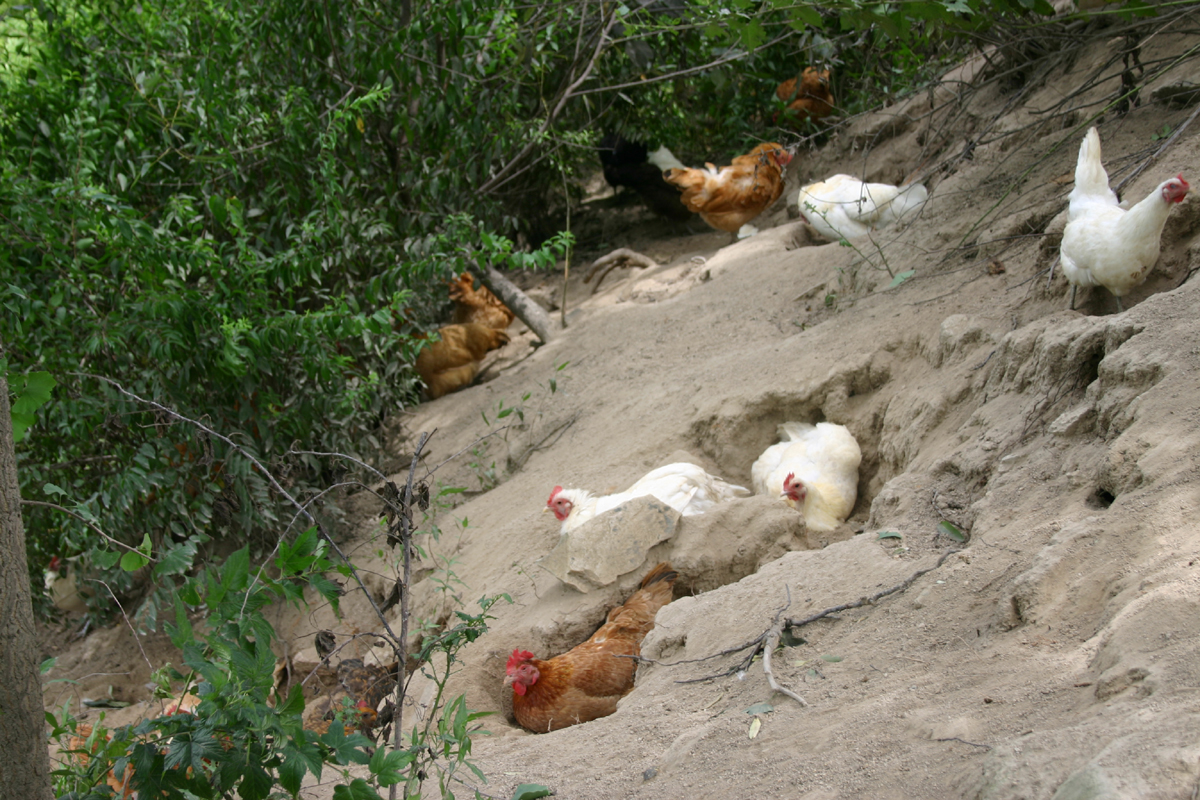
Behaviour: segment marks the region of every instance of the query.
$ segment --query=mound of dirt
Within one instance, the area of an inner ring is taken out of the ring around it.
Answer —
[[[391,442],[393,463],[405,463],[420,432],[436,431],[423,464],[434,484],[470,488],[464,503],[438,513],[412,595],[418,617],[443,625],[460,599],[507,592],[488,633],[464,650],[448,690],[491,716],[473,751],[490,796],[509,796],[518,783],[544,782],[562,798],[1060,798],[1194,798],[1200,776],[1200,530],[1191,518],[1200,500],[1200,285],[1187,279],[1200,267],[1200,191],[1171,212],[1158,267],[1118,313],[1106,290],[1081,291],[1079,309],[1070,312],[1060,270],[1049,283],[1079,141],[1099,105],[1120,83],[1119,39],[1092,43],[1021,84],[996,77],[995,55],[959,67],[939,87],[845,127],[827,146],[794,159],[785,201],[758,222],[763,233],[729,247],[724,233],[687,234],[637,212],[617,225],[600,213],[580,223],[585,234],[567,289],[567,327],[536,350],[519,332],[482,384],[413,409]],[[806,531],[800,517],[772,498],[746,498],[681,522],[675,536],[651,547],[645,562],[606,587],[581,594],[538,566],[559,540],[559,523],[541,512],[554,485],[620,491],[653,467],[684,459],[748,487],[751,465],[788,420],[846,424],[862,448],[858,502],[848,522],[829,535]],[[610,717],[548,734],[532,735],[516,726],[503,680],[506,657],[517,646],[548,658],[586,639],[653,563],[670,559],[681,576],[646,643],[636,688]],[[838,172],[894,182],[913,175],[930,188],[930,200],[914,223],[845,245],[822,243],[794,211],[799,185]],[[1186,123],[1193,110],[1148,102],[1099,125],[1114,184],[1159,149],[1158,131]],[[760,661],[742,664],[744,651],[719,655],[765,633],[780,614],[797,620],[899,586],[892,595],[827,616],[794,631],[805,640],[774,653],[774,676],[809,705],[771,691]],[[311,646],[314,632],[363,633],[378,627],[364,598],[346,597],[342,621],[323,608],[301,615],[280,609],[279,627],[294,652]],[[1141,46],[1142,63],[1161,65],[1141,89],[1146,99],[1159,87],[1200,80],[1189,36],[1166,29]],[[123,693],[136,696],[149,670],[118,628],[69,646],[52,677],[82,677],[96,648],[127,648]],[[376,556],[378,502],[366,492],[353,498],[348,536],[381,599],[395,567]],[[1123,191],[1137,201],[1169,174],[1200,175],[1199,125],[1189,128]],[[613,270],[594,293],[583,265],[620,246],[650,256],[658,266]],[[529,293],[557,306],[562,272],[522,278]],[[427,705],[430,686],[417,679],[410,700]],[[943,520],[964,533],[965,543],[946,535]]]

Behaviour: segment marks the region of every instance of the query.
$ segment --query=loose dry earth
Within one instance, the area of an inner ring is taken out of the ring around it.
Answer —
[[[463,601],[505,591],[490,632],[468,648],[449,688],[475,709],[495,711],[473,749],[489,796],[508,797],[517,783],[544,782],[562,798],[1181,798],[1195,798],[1200,781],[1200,481],[1200,282],[1188,279],[1200,266],[1200,190],[1171,213],[1158,266],[1119,315],[1105,290],[1082,291],[1079,311],[1067,310],[1067,285],[1059,272],[1048,286],[1080,137],[1119,83],[1118,41],[1101,38],[1023,87],[991,79],[984,61],[964,65],[935,90],[851,124],[820,150],[798,154],[789,179],[789,203],[802,183],[841,171],[893,183],[913,174],[928,184],[932,199],[915,224],[846,246],[818,243],[783,204],[759,221],[762,234],[728,247],[725,234],[678,232],[639,209],[585,213],[568,293],[568,328],[540,349],[518,335],[481,385],[415,408],[395,431],[389,460],[399,474],[420,432],[435,432],[424,465],[435,483],[477,489],[492,462],[503,481],[440,515],[413,593],[418,616],[444,622],[453,606],[441,588],[448,558]],[[749,485],[750,466],[788,419],[848,425],[863,449],[858,505],[841,530],[816,536],[775,500],[751,497],[684,524],[615,584],[583,595],[538,567],[558,539],[558,522],[541,511],[553,485],[617,491],[660,464],[687,457],[731,481]],[[532,735],[516,727],[501,679],[514,646],[550,656],[584,640],[651,564],[665,558],[679,569],[678,598],[659,614],[635,688],[613,716],[550,734]],[[62,646],[54,677],[81,681],[47,686],[47,706],[106,692],[144,702],[149,668],[175,656],[160,638],[134,640],[121,625]],[[1189,38],[1164,31],[1142,44],[1141,60],[1159,66],[1130,114],[1101,121],[1105,160],[1115,183],[1161,147],[1152,134],[1193,114],[1149,99],[1159,86],[1200,81]],[[761,667],[692,684],[737,665],[737,653],[696,662],[766,631],[782,606],[794,619],[895,586],[951,549],[959,551],[900,593],[803,627],[806,643],[775,654],[776,678],[808,700],[807,708],[769,689]],[[291,654],[311,647],[315,630],[359,633],[379,628],[363,598],[350,596],[340,622],[325,609],[277,614]],[[364,492],[352,498],[347,542],[382,597],[393,568],[378,556],[378,500]],[[1123,192],[1136,202],[1170,174],[1200,180],[1200,124],[1189,128]],[[617,247],[631,247],[662,266],[612,272],[595,295],[580,265]],[[524,425],[495,435],[498,404],[516,406],[527,391]],[[545,298],[558,292],[562,274],[524,284]],[[428,684],[417,680],[407,719],[420,715]],[[116,725],[148,713],[141,702],[108,717]],[[944,519],[970,534],[965,545],[937,532]],[[753,740],[747,707],[771,703]],[[1101,79],[1048,116],[1037,112],[1053,107],[1098,73]],[[889,272],[915,275],[892,289]]]

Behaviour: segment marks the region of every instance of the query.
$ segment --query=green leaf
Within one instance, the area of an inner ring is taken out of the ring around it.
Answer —
[[[57,661],[56,657],[50,657],[41,662],[39,666],[39,674],[44,675],[48,673],[55,666]]]
[[[537,798],[542,798],[556,795],[553,791],[544,785],[536,784],[521,784],[514,789],[514,793],[511,800],[537,800]]]
[[[915,274],[915,270],[908,270],[896,274],[887,288],[893,288],[905,282]]]
[[[12,404],[13,411],[24,413],[32,413],[51,399],[51,390],[58,384],[49,372],[34,372],[23,376],[23,385],[16,400]]]
[[[744,713],[751,714],[771,713],[776,709],[770,703],[764,702],[760,702],[748,707]]]
[[[145,534],[143,544],[135,551],[128,551],[124,552],[120,559],[120,565],[122,570],[126,572],[132,572],[142,568],[149,563],[148,553],[150,544],[149,535]],[[144,546],[147,551],[144,555],[141,551]]]
[[[959,542],[965,542],[967,538],[959,528],[949,521],[943,520],[937,525],[937,532],[944,534]]]
[[[785,647],[794,647],[807,644],[807,640],[797,635],[790,628],[786,628],[781,632],[780,639],[780,644]]]
[[[335,800],[381,800],[379,795],[364,779],[353,779],[349,785],[339,785],[334,788],[333,796]]]
[[[220,195],[209,195],[208,202],[209,209],[218,224],[224,226],[228,218],[228,214],[225,201]]]
[[[278,770],[278,777],[280,785],[290,794],[294,797],[298,795],[306,769],[305,760],[297,755],[285,755],[283,761]]]
[[[369,764],[370,770],[382,786],[388,786],[399,783],[405,779],[401,771],[415,759],[415,754],[409,751],[389,751],[384,747],[380,747],[376,751]]]
[[[843,659],[842,657],[834,655],[821,655],[820,658],[826,662],[835,663],[842,661]]]
[[[160,557],[153,571],[154,578],[183,574],[191,567],[197,551],[197,543],[189,539],[184,542],[171,545]]]
[[[261,767],[256,764],[249,763],[244,766],[242,779],[238,786],[238,795],[245,800],[262,800],[269,795],[273,782],[270,775]]]
[[[879,539],[900,539],[903,537],[900,533],[893,531],[881,531],[877,534]]]

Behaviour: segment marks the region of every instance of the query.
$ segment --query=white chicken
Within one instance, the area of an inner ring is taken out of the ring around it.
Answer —
[[[787,422],[779,426],[780,443],[770,446],[752,465],[752,481],[756,493],[783,498],[791,506],[800,510],[809,529],[819,531],[832,531],[847,518],[852,511],[857,497],[858,469],[861,461],[861,451],[857,442],[845,426],[824,422],[815,425],[799,422]]]
[[[646,474],[624,492],[602,496],[595,496],[586,490],[555,487],[546,505],[562,523],[560,534],[566,535],[593,517],[615,508],[631,499],[649,495],[667,504],[684,516],[693,516],[707,512],[721,502],[750,495],[750,491],[743,487],[731,484],[690,463],[678,462],[658,468]]]
[[[799,210],[806,220],[823,236],[832,241],[855,238],[892,224],[915,213],[928,200],[928,192],[922,184],[912,184],[903,188],[881,183],[866,183],[849,175],[838,174],[824,181],[804,186],[798,196]]]
[[[44,587],[54,606],[60,610],[70,613],[81,613],[87,611],[86,598],[91,594],[77,584],[75,571],[63,558],[54,555],[44,573]]]
[[[1097,129],[1092,127],[1081,142],[1075,175],[1075,185],[1069,196],[1068,221],[1064,231],[1059,254],[1064,273],[1072,287],[1070,307],[1074,309],[1077,286],[1104,286],[1116,297],[1118,309],[1124,311],[1121,298],[1143,282],[1159,256],[1161,234],[1171,205],[1183,201],[1190,187],[1181,174],[1162,183],[1144,199],[1128,210],[1120,208],[1116,195],[1109,187],[1107,174],[1101,162],[1101,148]]]

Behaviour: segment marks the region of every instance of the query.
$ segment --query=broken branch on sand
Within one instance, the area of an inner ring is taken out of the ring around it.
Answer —
[[[605,276],[614,268],[626,266],[634,266],[644,268],[650,268],[658,266],[654,260],[646,256],[626,248],[620,248],[594,261],[584,282],[589,284],[598,271],[602,269],[596,282],[592,289],[592,295],[597,292]]]
[[[750,651],[738,664],[724,672],[697,678],[677,680],[676,683],[692,683],[708,681],[746,671],[761,650],[763,657],[763,670],[772,689],[793,698],[803,706],[809,705],[800,696],[778,683],[774,675],[771,662],[772,654],[778,646],[784,630],[792,631],[808,624],[846,610],[874,604],[881,599],[909,588],[918,578],[942,566],[947,559],[962,550],[952,549],[945,552],[934,565],[917,571],[900,583],[870,596],[829,608],[802,619],[783,618],[783,614],[791,604],[790,589],[786,605],[778,611],[769,628],[751,641],[705,657],[677,661],[669,664],[637,656],[637,660],[667,666],[698,662],[746,650]]]

